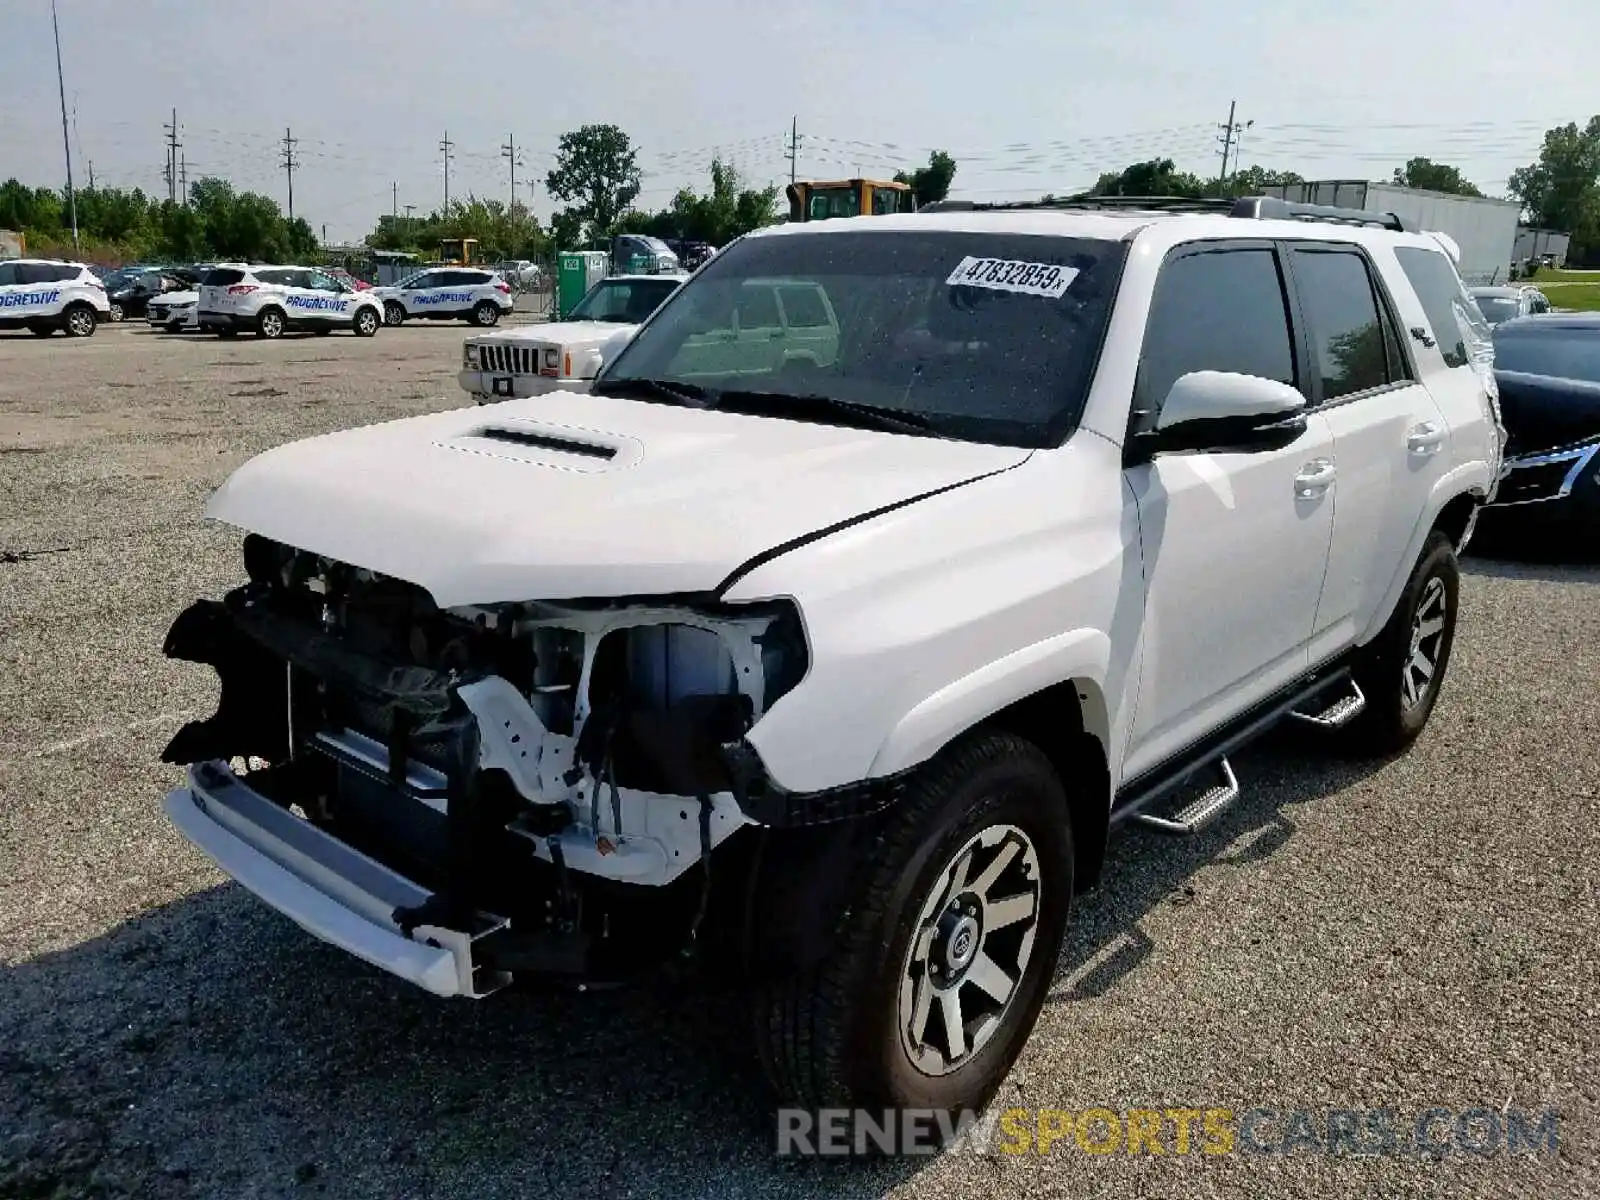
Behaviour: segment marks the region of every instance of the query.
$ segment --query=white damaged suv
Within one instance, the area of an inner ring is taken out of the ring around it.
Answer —
[[[165,654],[214,667],[222,682],[216,715],[183,727],[163,754],[188,772],[165,806],[176,828],[242,884],[316,936],[440,996],[486,996],[520,973],[612,980],[685,955],[735,967],[748,979],[763,1062],[784,1098],[803,1105],[977,1109],[993,1094],[1032,1029],[1055,972],[1072,898],[1098,879],[1110,829],[1127,820],[1182,836],[1219,817],[1250,782],[1230,757],[1276,722],[1296,719],[1367,753],[1394,753],[1419,736],[1441,692],[1457,623],[1458,555],[1499,474],[1502,438],[1482,330],[1443,241],[1391,218],[1256,199],[1228,205],[1155,201],[976,207],[768,228],[728,246],[675,294],[603,370],[590,391],[424,415],[284,445],[245,463],[211,499],[208,515],[243,531],[243,584],[178,616]],[[762,325],[760,346],[744,345],[738,308],[756,279],[821,292],[837,329],[827,340]]]

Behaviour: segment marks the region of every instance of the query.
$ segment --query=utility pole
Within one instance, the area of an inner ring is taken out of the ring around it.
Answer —
[[[187,185],[186,152],[180,160],[181,202],[185,208],[188,206],[188,199],[189,195]]]
[[[449,179],[450,163],[453,157],[452,150],[454,144],[450,139],[446,129],[444,137],[440,144],[440,150],[442,154],[444,175],[444,211],[448,216],[449,194]]]
[[[508,143],[502,145],[501,149],[502,157],[508,158],[510,165],[510,186],[511,204],[514,209],[517,193],[516,171],[518,166],[522,164],[516,154],[514,139],[514,134],[508,136]]]
[[[181,144],[178,140],[179,129],[174,108],[170,125],[163,126],[167,136],[167,162],[165,177],[169,191],[169,203],[176,203],[177,197],[176,190],[177,186],[178,154]]]
[[[71,146],[68,134],[68,124],[64,90],[64,78],[60,49],[59,26],[57,21],[55,0],[52,0],[52,16],[58,71],[58,84],[61,105],[63,137],[67,179],[67,185],[74,251],[78,249],[79,241],[72,171]]]
[[[92,159],[87,160],[88,187],[91,191],[95,190],[94,176]]]
[[[283,140],[282,165],[286,171],[288,188],[288,220],[294,220],[293,171],[296,166],[300,165],[294,156],[294,148],[299,139],[293,139],[291,129],[287,127]]]
[[[392,181],[392,216],[397,218],[399,209],[398,202],[398,186],[397,181]]]
[[[791,133],[786,147],[785,156],[790,161],[790,184],[794,183],[796,179],[798,153],[803,138],[798,133],[797,116],[792,119]]]
[[[1228,165],[1228,160],[1236,127],[1235,123],[1236,101],[1230,101],[1230,108],[1226,124],[1220,127],[1225,135],[1220,140],[1222,147],[1222,162],[1221,169],[1218,179],[1220,184],[1226,184]]]

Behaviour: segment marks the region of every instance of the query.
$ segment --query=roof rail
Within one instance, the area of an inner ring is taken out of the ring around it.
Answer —
[[[1064,209],[1087,210],[1185,211],[1226,213],[1233,207],[1233,201],[1229,199],[1164,196],[1144,197],[1112,195],[1094,195],[1085,193],[1072,196],[1050,197],[1029,201],[979,202],[965,200],[943,200],[920,206],[916,211],[921,213],[961,211],[1007,211]]]
[[[1416,232],[1415,228],[1395,214],[1288,201],[1273,197],[1257,196],[1240,198],[1233,202],[1229,216],[1244,218],[1278,220],[1298,220],[1376,226],[1398,232]]]
[[[1148,197],[1081,194],[1028,201],[979,202],[965,200],[942,200],[918,207],[917,213],[965,211],[985,212],[1065,209],[1076,210],[1122,210],[1138,212],[1203,212],[1249,219],[1297,220],[1376,226],[1399,232],[1415,232],[1416,228],[1394,214],[1286,201],[1275,197],[1203,198],[1166,196]]]

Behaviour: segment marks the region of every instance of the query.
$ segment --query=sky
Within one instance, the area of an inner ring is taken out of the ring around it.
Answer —
[[[164,193],[165,128],[175,108],[189,181],[211,173],[287,203],[282,137],[295,137],[294,209],[330,242],[359,241],[382,212],[436,209],[444,195],[443,138],[453,141],[450,194],[509,198],[510,164],[501,147],[515,139],[519,197],[547,220],[553,206],[543,184],[561,134],[588,122],[616,123],[633,139],[644,175],[639,207],[661,207],[684,184],[705,188],[714,155],[734,164],[749,183],[787,182],[790,121],[799,122],[799,177],[885,176],[945,148],[959,163],[952,196],[994,200],[1070,192],[1136,160],[1168,156],[1184,169],[1215,176],[1230,103],[1236,101],[1243,161],[1319,178],[1381,179],[1414,154],[1457,165],[1489,195],[1501,194],[1510,171],[1535,160],[1544,129],[1600,112],[1591,52],[1600,37],[1600,0],[1227,0],[1122,0],[1111,5],[1070,0],[815,0],[761,10],[748,0],[592,0],[343,0],[57,0],[74,179]],[[61,187],[66,167],[49,0],[0,0],[0,178]]]

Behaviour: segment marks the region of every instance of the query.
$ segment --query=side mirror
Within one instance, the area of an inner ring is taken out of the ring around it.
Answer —
[[[1140,439],[1148,453],[1195,451],[1222,451],[1243,452],[1280,449],[1290,444],[1306,430],[1306,399],[1296,387],[1256,376],[1207,370],[1187,373],[1174,382],[1164,402],[1154,430]]]

